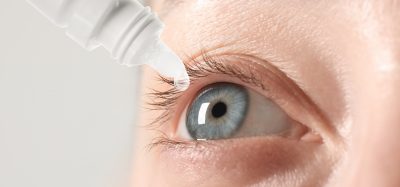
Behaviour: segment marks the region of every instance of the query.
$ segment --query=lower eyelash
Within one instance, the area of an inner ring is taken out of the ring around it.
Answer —
[[[186,142],[174,140],[170,138],[163,136],[159,136],[161,137],[155,138],[153,139],[151,143],[146,146],[147,150],[149,150],[149,151],[155,148],[156,147],[164,146],[165,147],[169,147],[182,145],[186,143]]]
[[[196,148],[203,147],[207,146],[207,147],[211,146],[215,146],[218,145],[213,142],[215,141],[196,141],[198,140],[191,141],[187,141],[175,140],[164,135],[158,137],[153,139],[151,143],[149,143],[146,147],[149,152],[155,148],[161,147],[161,151],[164,150],[182,148],[190,148],[194,149]]]

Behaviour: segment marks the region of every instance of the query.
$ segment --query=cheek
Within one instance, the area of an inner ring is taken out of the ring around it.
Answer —
[[[157,173],[159,173],[158,180],[169,186],[190,186],[194,184],[198,186],[230,186],[234,184],[238,186],[259,185],[265,185],[269,186],[273,185],[286,186],[317,184],[327,176],[329,172],[329,162],[314,158],[316,152],[325,152],[316,144],[299,143],[298,141],[290,141],[279,138],[250,138],[248,139],[238,139],[237,144],[230,140],[224,141],[219,141],[214,144],[200,144],[187,147],[185,146],[175,146],[164,148],[158,153]],[[322,161],[327,168],[321,167],[320,163]]]

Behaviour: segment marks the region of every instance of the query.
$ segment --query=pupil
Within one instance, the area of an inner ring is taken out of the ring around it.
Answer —
[[[217,103],[213,106],[213,107],[211,112],[213,116],[213,117],[218,118],[224,115],[227,111],[227,107],[225,103],[219,102]]]

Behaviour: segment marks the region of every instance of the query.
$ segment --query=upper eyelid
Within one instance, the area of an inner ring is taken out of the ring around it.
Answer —
[[[223,62],[228,61],[227,59],[219,58],[223,55],[214,57],[210,56],[206,53],[202,53],[200,61],[195,59],[191,59],[191,63],[185,63],[188,71],[189,76],[193,79],[197,79],[202,77],[205,72],[215,74],[221,74],[228,75],[232,77],[237,78],[244,82],[260,88],[265,90],[266,86],[262,82],[261,77],[256,76],[256,74],[247,74],[242,72],[238,66],[233,66],[227,65]]]

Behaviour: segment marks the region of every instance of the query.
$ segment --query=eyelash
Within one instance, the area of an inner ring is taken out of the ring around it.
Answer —
[[[185,93],[174,88],[174,81],[158,75],[158,81],[171,86],[170,90],[163,91],[152,89],[148,96],[152,99],[146,104],[150,107],[146,109],[161,111],[161,114],[148,124],[146,128],[159,132],[160,136],[156,138],[147,146],[149,150],[160,145],[188,146],[189,144],[194,147],[200,144],[213,144],[208,141],[197,141],[189,142],[171,139],[164,133],[158,130],[160,126],[168,122],[172,117],[170,114],[174,112],[178,99]],[[242,82],[258,87],[265,90],[265,87],[262,83],[261,78],[256,76],[256,73],[252,73],[244,74],[242,69],[241,69],[236,65],[227,65],[226,60],[223,60],[217,57],[212,57],[203,52],[199,59],[193,58],[187,58],[189,59],[185,64],[186,69],[191,80],[191,85],[195,85],[199,79],[212,75],[223,75],[238,79]],[[249,67],[250,72],[252,72]]]
[[[209,56],[205,53],[202,53],[200,60],[193,58],[189,58],[189,61],[185,65],[186,69],[191,80],[192,85],[196,84],[196,81],[200,79],[208,76],[213,74],[216,75],[216,74],[223,75],[239,79],[241,82],[253,85],[262,89],[265,90],[265,86],[263,85],[260,77],[257,77],[255,73],[244,74],[243,71],[236,66],[226,65],[223,60],[222,60],[217,57],[213,57]],[[147,109],[162,111],[162,114],[154,119],[148,126],[153,130],[156,124],[163,124],[169,120],[171,116],[169,114],[173,110],[177,100],[180,98],[183,92],[178,90],[173,87],[174,83],[173,81],[164,77],[160,76],[158,78],[159,82],[170,85],[172,88],[166,91],[162,91],[153,89],[149,96],[151,98],[151,102],[147,103],[150,107]]]

